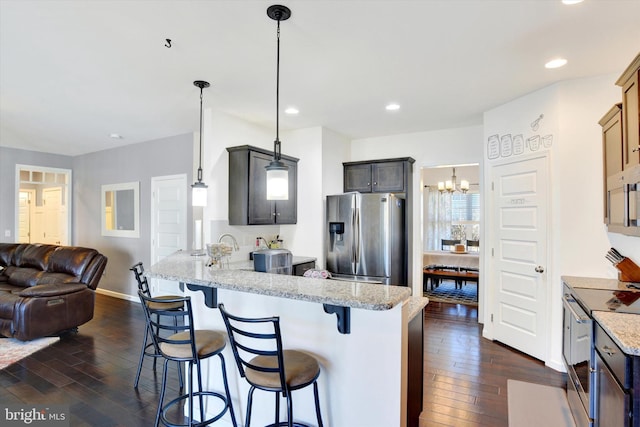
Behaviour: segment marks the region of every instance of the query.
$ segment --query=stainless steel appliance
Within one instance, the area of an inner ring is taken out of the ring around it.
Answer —
[[[563,356],[568,375],[567,386],[567,398],[577,427],[584,427],[626,426],[629,419],[631,400],[628,377],[630,362],[630,358],[623,353],[599,326],[595,326],[591,316],[594,311],[640,314],[640,292],[632,287],[628,290],[620,289],[612,290],[585,288],[570,288],[564,284],[563,301]]]
[[[567,399],[577,427],[593,427],[595,416],[595,406],[591,397],[594,380],[592,337],[593,320],[574,298],[570,288],[564,285],[563,300],[563,357],[568,376],[567,381]]]
[[[253,251],[254,270],[258,272],[265,272],[275,274],[279,274],[292,275],[292,255],[290,251],[285,249],[267,249],[265,250]]]
[[[359,281],[397,285],[407,285],[406,231],[404,218],[405,200],[398,195],[390,193],[353,193],[327,196],[326,237],[326,269],[331,272],[334,279]]]

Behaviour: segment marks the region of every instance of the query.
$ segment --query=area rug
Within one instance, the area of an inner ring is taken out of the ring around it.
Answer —
[[[3,369],[12,364],[28,356],[33,353],[50,345],[58,341],[60,337],[46,337],[28,341],[22,341],[12,338],[0,338],[0,369]]]
[[[576,427],[569,408],[565,390],[560,388],[518,381],[509,379],[507,382],[508,412],[509,427],[537,427],[541,426],[566,427]]]
[[[463,284],[461,289],[456,289],[455,282],[451,281],[442,281],[438,287],[434,287],[433,291],[430,289],[431,285],[429,284],[425,287],[427,288],[424,292],[424,296],[429,298],[430,301],[444,302],[476,306],[478,305],[478,297],[477,293],[478,288],[477,284],[473,283]]]

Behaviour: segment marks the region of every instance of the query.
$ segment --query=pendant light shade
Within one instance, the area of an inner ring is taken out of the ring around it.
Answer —
[[[266,166],[267,200],[288,200],[288,168],[281,160],[281,143],[279,139],[279,73],[280,51],[280,21],[287,20],[291,15],[290,9],[285,6],[279,5],[272,5],[267,10],[267,15],[272,19],[277,21],[277,55],[276,90],[276,138],[274,142],[273,160]]]
[[[209,82],[196,80],[192,83],[196,86],[200,88],[200,120],[199,143],[199,164],[197,172],[197,181],[192,186],[192,206],[198,206],[203,207],[207,205],[207,185],[202,180],[202,149],[203,115],[203,89],[210,86]]]

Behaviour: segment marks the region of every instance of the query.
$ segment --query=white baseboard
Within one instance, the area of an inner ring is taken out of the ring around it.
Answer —
[[[133,296],[109,290],[102,289],[98,288],[97,290],[96,288],[96,293],[97,293],[117,298],[139,303],[140,301],[138,297]]]

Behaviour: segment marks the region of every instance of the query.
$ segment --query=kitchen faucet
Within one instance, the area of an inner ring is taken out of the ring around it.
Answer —
[[[229,237],[232,239],[233,243],[233,247],[235,251],[239,251],[239,246],[235,238],[232,234],[228,233],[224,233],[219,236],[218,243],[221,243],[222,241],[225,237]]]

